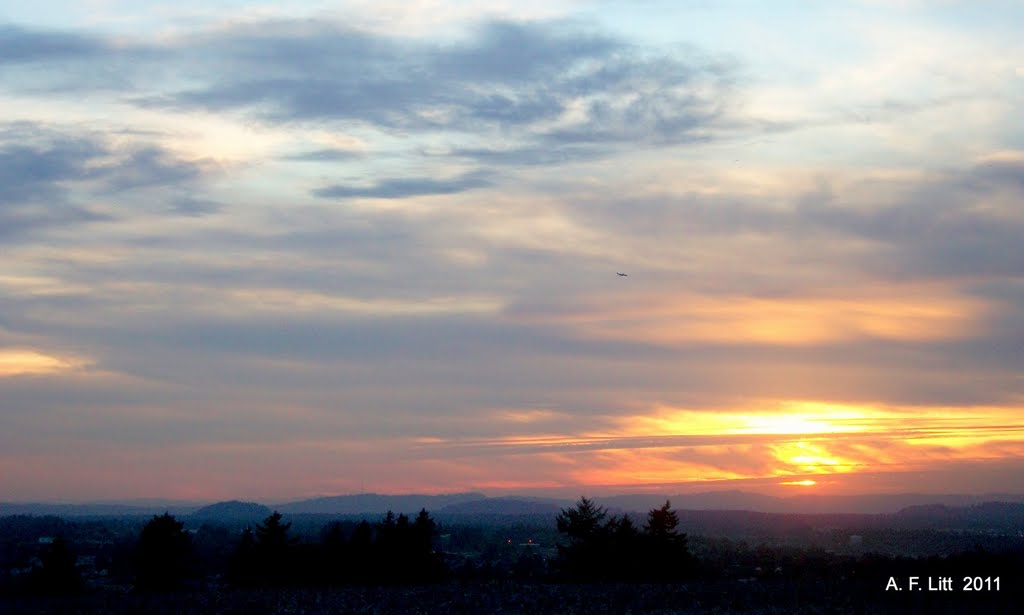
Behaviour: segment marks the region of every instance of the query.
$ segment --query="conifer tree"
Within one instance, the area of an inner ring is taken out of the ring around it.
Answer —
[[[164,591],[178,589],[192,573],[192,545],[190,535],[184,531],[184,525],[167,512],[163,515],[156,516],[143,527],[136,550],[136,588],[141,590]]]

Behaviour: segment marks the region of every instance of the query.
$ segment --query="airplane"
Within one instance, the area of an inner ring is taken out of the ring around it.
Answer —
[[[616,272],[618,276],[624,277],[628,277],[628,274],[619,272]]]

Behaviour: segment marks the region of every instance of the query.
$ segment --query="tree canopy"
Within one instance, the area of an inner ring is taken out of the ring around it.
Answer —
[[[155,516],[142,529],[136,549],[136,563],[137,567],[136,588],[141,590],[162,591],[178,589],[193,572],[191,536],[184,530],[184,524],[168,513],[163,515]]]
[[[599,506],[589,499],[582,496],[575,506],[561,510],[556,519],[558,530],[568,537],[568,543],[559,545],[559,565],[564,576],[580,581],[631,580],[669,581],[686,577],[692,567],[685,534],[678,533],[679,519],[668,500],[662,507],[650,511],[642,533],[629,516],[609,516],[605,508]]]

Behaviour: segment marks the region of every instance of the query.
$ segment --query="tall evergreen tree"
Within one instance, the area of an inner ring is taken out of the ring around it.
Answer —
[[[417,551],[430,553],[432,550],[432,541],[437,529],[436,524],[424,507],[418,514],[413,524],[413,539],[415,543]]]
[[[671,509],[670,501],[667,501],[660,509],[652,509],[649,513],[645,530],[648,535],[655,538],[663,540],[670,541],[677,537],[676,531],[679,521],[676,512]]]
[[[608,513],[605,508],[596,505],[592,500],[582,496],[573,508],[562,509],[556,519],[558,531],[567,534],[571,540],[578,541],[591,537],[603,528],[603,522]]]
[[[291,542],[288,536],[292,523],[282,523],[282,514],[276,511],[266,518],[262,524],[257,525],[255,533],[259,550],[266,554],[280,555],[285,551]]]
[[[291,555],[290,548],[294,542],[288,535],[292,523],[283,523],[281,513],[275,511],[256,527],[255,534],[256,543],[255,548],[256,560],[259,566],[258,576],[261,583],[267,585],[281,585],[291,582],[294,570],[291,565]]]
[[[615,518],[608,524],[611,533],[610,542],[610,576],[618,581],[636,580],[642,577],[642,569],[638,564],[643,556],[640,531],[629,516],[624,514],[621,518]]]
[[[686,534],[680,534],[677,530],[679,522],[676,512],[672,510],[670,502],[666,502],[661,508],[650,510],[645,528],[645,543],[643,563],[644,576],[652,580],[665,581],[678,580],[688,575],[692,568],[692,558],[688,549],[688,542]]]
[[[611,552],[610,547],[611,530],[615,523],[614,518],[606,522],[607,510],[585,497],[581,497],[573,508],[562,509],[556,519],[557,530],[569,537],[568,544],[558,544],[560,569],[569,577],[581,580],[600,580],[611,576],[612,565],[609,560]]]
[[[251,527],[245,527],[229,563],[228,577],[231,583],[238,586],[249,586],[258,583],[259,568],[257,564],[257,551],[255,535]]]
[[[362,520],[354,529],[349,541],[349,563],[348,578],[359,583],[368,583],[377,576],[378,564],[374,548],[374,528],[368,521]]]
[[[192,572],[192,545],[190,535],[184,531],[184,525],[167,512],[163,515],[156,516],[143,527],[136,549],[136,588],[143,590],[162,591],[179,589]]]
[[[350,555],[341,522],[330,522],[323,530],[321,542],[321,564],[323,568],[319,575],[328,585],[338,585],[347,581],[347,559]]]
[[[438,554],[434,552],[433,539],[437,531],[437,525],[425,509],[421,509],[412,525],[412,529],[410,537],[410,550],[414,564],[412,574],[413,580],[421,582],[436,582],[444,577],[444,565]]]

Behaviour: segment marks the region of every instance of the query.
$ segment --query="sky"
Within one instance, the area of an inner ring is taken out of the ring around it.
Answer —
[[[781,495],[880,493],[1024,493],[1024,19],[1023,2],[869,1],[352,0],[297,3],[90,0],[0,3],[0,500],[73,501],[153,497],[276,501],[348,493],[585,494],[736,489]]]

